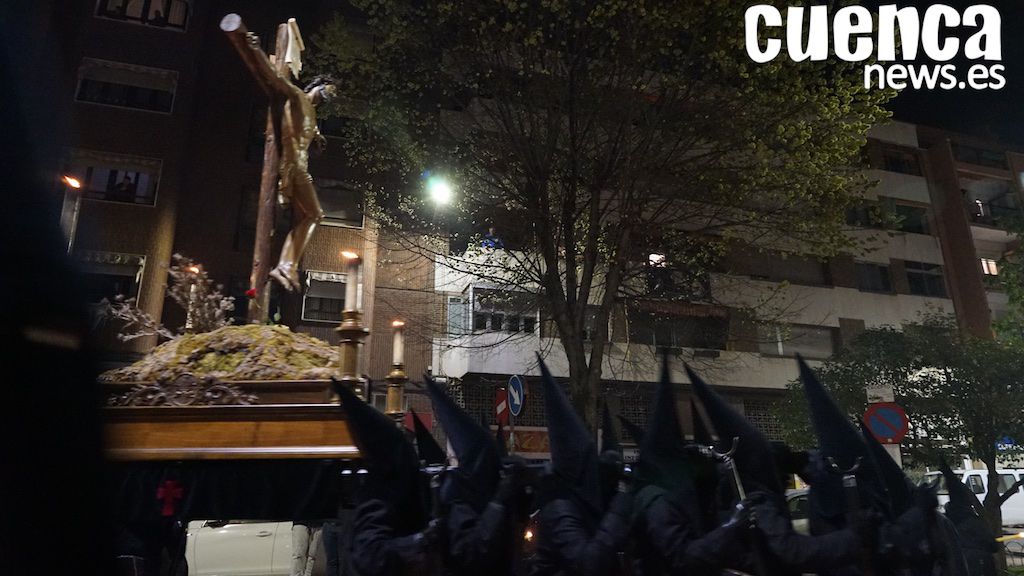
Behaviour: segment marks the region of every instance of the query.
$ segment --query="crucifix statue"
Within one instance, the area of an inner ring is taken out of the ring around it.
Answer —
[[[325,142],[316,125],[316,106],[336,95],[336,88],[330,81],[317,77],[303,90],[292,82],[291,76],[297,77],[301,68],[301,52],[304,46],[294,19],[278,26],[274,56],[268,57],[261,48],[258,36],[247,30],[238,14],[228,14],[219,24],[269,99],[268,114],[252,275],[250,281],[250,303],[248,315],[249,322],[262,322],[266,317],[267,288],[268,278],[272,278],[290,293],[300,288],[298,268],[307,244],[323,214],[308,168],[309,146],[315,142],[321,147]],[[283,205],[291,204],[293,211],[292,226],[284,241],[278,263],[271,269],[269,255],[274,213],[274,197]]]

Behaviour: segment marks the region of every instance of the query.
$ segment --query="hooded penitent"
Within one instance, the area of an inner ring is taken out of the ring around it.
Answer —
[[[949,496],[949,500],[946,506],[946,514],[954,524],[958,524],[970,518],[978,517],[983,511],[983,506],[977,497],[960,479],[950,468],[944,459],[940,459],[940,467]]]
[[[644,432],[642,427],[619,414],[617,417],[623,428],[636,445],[642,444]]]
[[[429,377],[425,377],[427,391],[431,399],[435,416],[441,423],[458,460],[458,468],[452,472],[453,478],[457,479],[459,497],[479,511],[483,509],[495,491],[499,476],[500,460],[497,447],[490,433],[464,411]]]
[[[400,535],[413,533],[424,527],[428,519],[427,508],[421,491],[418,459],[415,449],[392,420],[360,399],[345,385],[335,380],[333,386],[341,401],[341,408],[345,412],[348,428],[363,458],[367,461],[370,474],[364,486],[364,497],[368,499],[376,498],[387,502],[394,512],[396,533]]]
[[[871,507],[888,518],[892,517],[887,491],[869,450],[861,435],[844,412],[836,405],[827,391],[803,359],[798,357],[799,368],[814,430],[818,440],[820,459],[815,461],[820,469],[814,471],[815,480],[809,498],[811,528],[816,534],[845,526],[846,498],[842,484],[842,472],[859,465],[855,473],[861,507]]]
[[[700,413],[697,404],[692,398],[690,404],[691,412],[691,416],[694,434],[694,443],[700,446],[714,446],[714,440],[704,424],[704,420]]]
[[[573,407],[559,384],[555,381],[543,360],[538,355],[538,361],[542,375],[552,469],[563,487],[569,488],[576,497],[594,514],[600,514],[604,509],[599,478],[598,452],[594,442],[586,426]]]
[[[747,492],[764,491],[780,494],[784,492],[779,474],[775,467],[770,444],[760,431],[755,428],[716,393],[695,373],[687,365],[686,369],[695,393],[719,438],[718,452],[724,452],[730,450],[736,438],[736,450],[732,457],[742,483]]]
[[[603,454],[607,452],[619,453],[620,459],[623,452],[621,444],[616,433],[612,416],[607,404],[605,404],[602,411],[601,444],[600,452]]]
[[[688,506],[696,506],[697,498],[693,481],[694,467],[684,448],[685,441],[679,421],[675,396],[670,379],[667,354],[662,359],[661,375],[648,421],[648,425],[643,435],[637,469],[639,480],[643,483],[659,486],[683,498]]]
[[[915,486],[876,438],[872,435],[862,421],[860,425],[863,439],[876,466],[885,484],[892,510],[895,515],[902,514],[915,504]]]
[[[431,433],[426,427],[415,411],[410,408],[410,412],[412,416],[416,441],[417,450],[420,462],[428,466],[443,465],[447,460],[445,452],[436,441]]]

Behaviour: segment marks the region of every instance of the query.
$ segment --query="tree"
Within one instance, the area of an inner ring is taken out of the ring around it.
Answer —
[[[901,328],[883,327],[865,330],[848,346],[816,370],[820,379],[843,409],[853,418],[860,418],[867,406],[866,388],[891,385],[897,403],[904,407],[910,419],[910,432],[902,447],[909,457],[923,463],[936,464],[939,453],[958,456],[969,455],[983,462],[988,470],[988,487],[1000,487],[997,469],[998,456],[1019,450],[1006,439],[1024,439],[1024,349],[1016,342],[976,338],[958,329],[953,319],[933,314]],[[788,441],[798,444],[812,438],[800,383],[793,382],[787,397],[783,421]],[[1015,486],[1010,490],[990,489],[983,503],[988,521],[997,534],[1001,531],[1001,504],[1019,488]]]
[[[745,52],[742,6],[729,0],[691,2],[610,0],[517,2],[353,0],[359,14],[333,20],[314,37],[313,69],[337,76],[346,97],[334,111],[350,118],[343,146],[383,227],[409,231],[410,244],[443,231],[471,249],[441,254],[451,266],[491,284],[530,292],[553,327],[568,361],[572,400],[592,425],[612,313],[627,313],[632,302],[651,297],[682,300],[707,299],[701,288],[728,250],[771,249],[827,257],[857,242],[843,232],[845,211],[869,184],[856,168],[867,128],[887,115],[880,107],[892,93],[863,89],[861,65],[839,61],[794,63],[781,58],[758,66]],[[419,194],[426,169],[455,181],[457,200],[439,216]],[[479,245],[485,223],[496,224],[506,250]],[[676,277],[668,291],[660,280],[668,275]]]
[[[102,299],[95,315],[99,322],[120,321],[118,339],[125,342],[143,337],[156,336],[158,340],[169,340],[181,333],[198,333],[209,332],[232,323],[234,318],[229,314],[234,310],[234,297],[223,295],[223,285],[214,283],[203,268],[192,260],[179,254],[174,254],[168,270],[170,281],[166,287],[166,296],[186,313],[186,324],[176,332],[168,328],[137,306],[135,298],[117,294],[113,301]]]

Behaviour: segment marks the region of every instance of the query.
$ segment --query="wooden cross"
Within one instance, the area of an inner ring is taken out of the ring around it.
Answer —
[[[269,98],[265,134],[265,142],[259,194],[252,267],[250,279],[250,289],[255,289],[255,294],[249,298],[247,313],[248,323],[266,324],[269,304],[269,274],[272,264],[271,241],[273,232],[280,152],[277,145],[275,123],[279,123],[279,119],[275,118],[275,111],[282,108],[283,100],[280,95],[260,84]],[[222,19],[220,26],[254,76],[259,79],[258,64],[251,59],[260,57],[267,58],[282,76],[287,74],[288,66],[284,58],[288,41],[288,24],[284,23],[277,25],[275,51],[276,58],[270,58],[260,50],[252,50],[247,44],[256,37],[249,33],[238,14],[229,14]]]

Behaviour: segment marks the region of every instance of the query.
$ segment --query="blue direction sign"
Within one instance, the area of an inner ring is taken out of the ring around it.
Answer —
[[[508,401],[510,413],[514,416],[519,416],[525,401],[526,390],[522,380],[518,375],[513,375],[508,382]]]
[[[893,402],[871,404],[864,415],[864,422],[868,429],[879,442],[885,444],[899,444],[907,434],[909,427],[909,421],[903,408]]]

